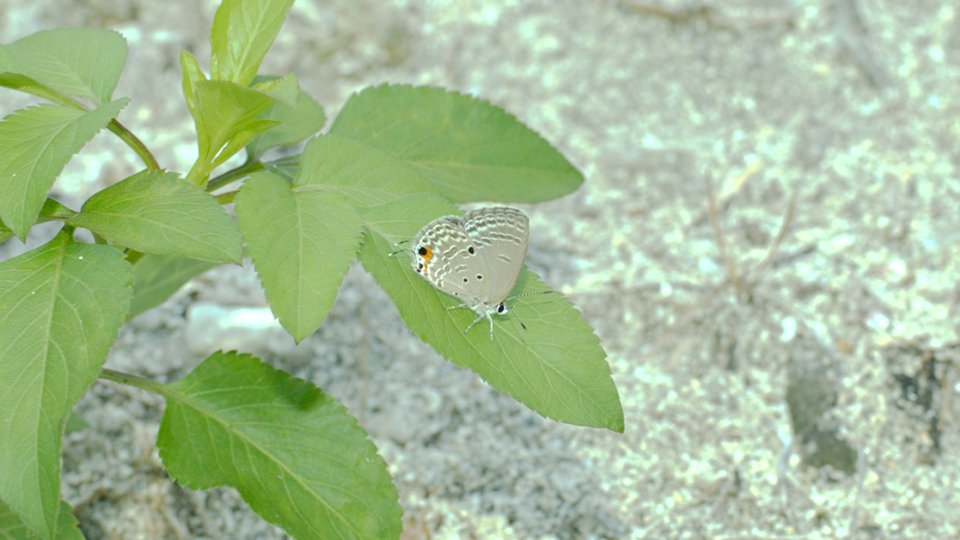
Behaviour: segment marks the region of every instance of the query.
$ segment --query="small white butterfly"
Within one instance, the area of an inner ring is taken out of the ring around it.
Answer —
[[[489,321],[491,340],[493,336],[493,314],[507,314],[507,297],[514,287],[523,267],[528,244],[529,222],[527,215],[519,209],[505,207],[490,207],[467,212],[464,216],[445,216],[430,222],[413,238],[412,249],[414,254],[413,267],[418,274],[437,288],[460,299],[463,303],[459,307],[468,307],[479,315],[464,331],[469,331],[475,324],[485,318]]]

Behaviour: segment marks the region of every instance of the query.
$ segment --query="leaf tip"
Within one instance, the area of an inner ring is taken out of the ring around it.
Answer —
[[[616,418],[612,419],[611,423],[606,428],[617,433],[623,434],[625,430],[625,426],[623,413],[621,408]]]

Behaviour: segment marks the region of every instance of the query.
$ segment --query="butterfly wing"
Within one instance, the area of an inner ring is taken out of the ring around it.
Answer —
[[[522,269],[526,254],[529,234],[529,220],[525,213],[517,209],[506,207],[492,207],[469,212],[463,216],[463,227],[467,236],[475,242],[477,264],[473,265],[476,272],[468,275],[477,290],[477,300],[488,308],[494,308],[506,299],[514,287]]]
[[[421,230],[413,241],[414,258],[413,263],[414,270],[423,278],[442,291],[460,298],[469,304],[472,299],[465,297],[462,276],[467,270],[465,263],[476,251],[473,240],[466,234],[461,218],[454,216],[445,216],[432,221]]]

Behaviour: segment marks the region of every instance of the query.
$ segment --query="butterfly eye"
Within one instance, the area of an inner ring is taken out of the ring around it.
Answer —
[[[503,314],[502,313],[506,312],[506,307],[504,303],[502,301],[497,307],[497,313]]]

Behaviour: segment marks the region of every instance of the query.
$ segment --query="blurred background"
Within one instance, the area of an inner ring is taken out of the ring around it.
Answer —
[[[107,366],[166,381],[181,377],[214,348],[240,348],[315,383],[341,400],[368,430],[391,468],[405,512],[405,538],[943,538],[960,536],[957,371],[960,360],[960,6],[952,2],[872,0],[619,0],[459,1],[297,0],[262,72],[294,73],[333,118],[352,91],[383,81],[436,85],[477,95],[505,108],[552,142],[587,178],[581,190],[558,201],[532,206],[529,267],[575,302],[602,339],[624,407],[627,431],[622,435],[549,422],[444,360],[407,332],[387,298],[359,267],[349,273],[332,314],[317,334],[297,346],[273,323],[251,266],[218,268],[193,281],[166,303],[125,325]],[[98,382],[77,408],[87,423],[65,437],[64,490],[89,538],[284,538],[283,532],[262,522],[230,488],[195,493],[166,479],[154,445],[163,400],[133,389]],[[130,43],[127,65],[116,95],[134,99],[119,118],[151,148],[163,166],[183,173],[197,156],[192,121],[181,97],[178,55],[184,47],[208,66],[207,34],[217,2],[189,0],[0,0],[0,42],[7,43],[41,29],[76,25],[117,29]],[[94,192],[138,170],[134,154],[103,133],[68,167],[53,193],[74,209]],[[30,101],[7,91],[0,93],[3,115]],[[25,249],[16,239],[0,247],[4,259]],[[54,233],[38,226],[27,245],[38,245]]]

